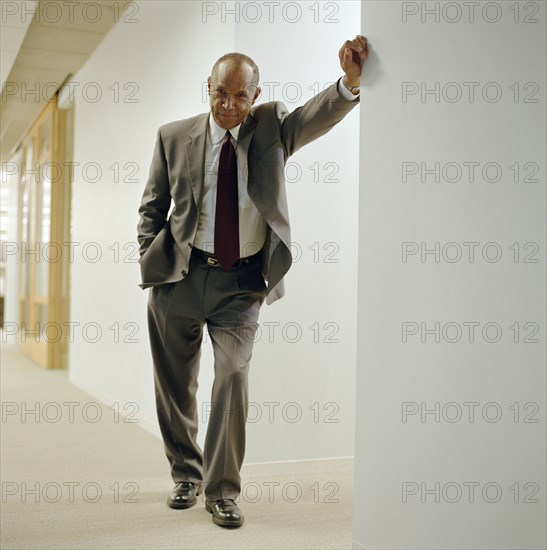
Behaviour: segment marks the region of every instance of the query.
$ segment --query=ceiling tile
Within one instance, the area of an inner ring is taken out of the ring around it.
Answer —
[[[87,54],[93,51],[104,37],[104,34],[92,32],[79,31],[67,29],[63,29],[56,37],[51,47],[52,50]]]
[[[60,29],[37,25],[32,25],[26,36],[24,45],[29,48],[48,49],[50,48],[57,35],[62,30]]]

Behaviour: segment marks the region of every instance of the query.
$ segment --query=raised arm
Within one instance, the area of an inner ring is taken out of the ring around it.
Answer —
[[[353,102],[342,96],[338,88],[339,81],[323,91],[303,105],[290,113],[283,107],[282,112],[278,112],[281,122],[281,134],[286,156],[290,156],[300,148],[328,132],[332,127],[345,117],[348,112],[359,102],[358,96],[363,64],[368,56],[368,48],[367,39],[361,35],[357,35],[355,39],[345,41],[338,53],[339,62],[344,74],[342,83],[356,98]]]

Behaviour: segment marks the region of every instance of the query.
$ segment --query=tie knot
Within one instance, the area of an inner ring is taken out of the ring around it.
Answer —
[[[229,130],[227,130],[225,135],[224,138],[224,142],[226,142],[231,138],[231,134]]]

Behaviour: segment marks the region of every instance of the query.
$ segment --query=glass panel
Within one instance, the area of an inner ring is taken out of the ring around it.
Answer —
[[[0,188],[0,242],[7,242],[8,235],[10,199],[9,193],[10,189],[9,185],[2,185]],[[4,249],[2,246],[2,252],[0,256],[0,300],[2,300],[5,294],[5,284],[6,270],[4,265],[7,260]],[[3,308],[3,302],[0,301],[0,320],[3,319],[3,312],[1,308]]]
[[[64,218],[63,229],[63,242],[70,242],[72,233],[70,211],[71,187],[73,175],[68,163],[69,168],[64,170],[63,181],[63,214]],[[64,160],[70,163],[73,159],[73,144],[74,106],[68,110],[64,111],[65,115],[64,122]],[[64,299],[63,304],[65,308],[65,313],[64,317],[68,318],[69,304],[68,299],[69,287],[69,265],[67,261],[63,270],[63,281],[61,293]]]
[[[23,163],[22,186],[22,190],[21,205],[22,209],[21,222],[21,240],[27,242],[30,237],[29,211],[30,205],[30,194],[31,184],[34,178],[33,174],[28,172],[29,170],[33,170],[33,141],[31,138],[25,148]]]
[[[33,139],[29,139],[25,147],[23,162],[23,171],[21,181],[21,243],[22,251],[27,247],[33,247],[30,243],[30,229],[30,215],[31,193],[32,186],[35,176],[27,171],[34,169],[33,162],[34,160]],[[24,293],[23,302],[21,322],[30,323],[30,261],[21,262],[21,288]],[[22,252],[21,257],[22,258],[28,258]]]
[[[48,292],[49,270],[49,264],[46,260],[48,256],[41,253],[50,241],[51,205],[51,182],[48,177],[48,170],[41,170],[41,181],[37,188],[36,213],[37,234],[38,240],[36,257],[39,261],[36,265],[36,297],[42,297],[47,296]]]

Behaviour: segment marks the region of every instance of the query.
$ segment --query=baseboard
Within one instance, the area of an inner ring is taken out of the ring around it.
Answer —
[[[247,478],[277,475],[295,475],[318,472],[327,472],[350,468],[353,472],[354,457],[334,457],[332,458],[326,458],[306,459],[286,461],[278,461],[259,463],[244,463],[241,472],[243,477]]]
[[[335,457],[280,461],[257,463],[244,463],[241,471],[242,477],[247,478],[277,475],[296,475],[317,472],[327,472],[349,468],[353,471],[354,460],[352,456],[347,457]],[[69,377],[69,382],[75,387],[108,406],[114,401],[112,396],[99,392],[76,379]],[[134,423],[161,440],[161,434],[158,425],[149,421],[138,414],[133,418],[139,421]],[[120,416],[124,416],[120,411]]]
[[[94,398],[101,402],[106,406],[110,406],[115,400],[111,396],[90,387],[76,379],[72,379],[69,372],[69,383]],[[161,435],[159,427],[156,423],[151,422],[146,418],[142,416],[137,411],[137,414],[131,418],[138,421],[134,423],[161,440]],[[120,417],[123,418],[127,415],[123,415],[123,411],[119,411]]]

